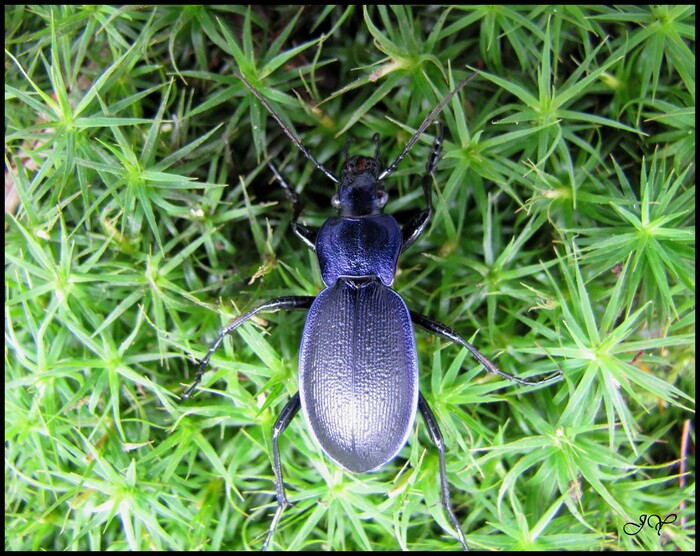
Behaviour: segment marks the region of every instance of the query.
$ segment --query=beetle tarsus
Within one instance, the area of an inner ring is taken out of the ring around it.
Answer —
[[[441,495],[442,506],[447,513],[450,521],[457,535],[459,541],[465,551],[469,550],[466,540],[459,523],[452,508],[446,471],[445,456],[445,448],[443,436],[433,412],[422,394],[419,394],[419,398],[418,402],[421,413],[426,424],[430,438],[433,443],[438,450],[439,460]]]
[[[286,508],[292,505],[287,498],[282,473],[278,442],[281,434],[285,431],[289,424],[299,411],[300,407],[300,397],[298,392],[289,401],[285,406],[274,424],[272,435],[272,439],[274,466],[277,507],[265,541],[262,547],[263,551],[267,550],[283,513]]]
[[[278,182],[284,190],[288,200],[292,203],[293,209],[293,213],[291,223],[292,230],[306,245],[310,250],[315,251],[315,244],[318,233],[318,229],[305,226],[298,223],[299,217],[303,209],[303,207],[298,195],[295,190],[291,188],[281,174],[272,163],[267,163]]]
[[[412,245],[416,240],[426,229],[432,216],[432,187],[434,177],[440,157],[444,135],[444,128],[441,122],[437,121],[438,131],[433,143],[430,155],[426,164],[426,172],[422,179],[422,185],[426,208],[414,216],[406,223],[402,229],[403,244],[402,245],[402,252]]]

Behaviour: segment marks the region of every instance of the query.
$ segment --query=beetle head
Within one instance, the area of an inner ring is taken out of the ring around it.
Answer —
[[[373,158],[361,156],[348,157],[349,138],[344,149],[345,160],[337,193],[333,197],[331,201],[332,206],[338,210],[339,216],[347,217],[372,215],[381,214],[388,199],[388,196],[383,187],[384,181],[379,179],[382,168],[379,159],[379,135],[375,133],[373,139],[375,146],[375,154]]]
[[[363,216],[381,214],[389,196],[383,189],[383,183],[377,179],[382,167],[376,159],[360,156],[354,156],[347,161],[343,168],[337,194],[331,200],[332,206],[338,210],[340,216]]]

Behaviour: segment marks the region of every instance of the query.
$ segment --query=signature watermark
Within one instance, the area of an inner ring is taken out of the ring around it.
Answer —
[[[661,535],[661,530],[664,525],[675,522],[677,518],[677,514],[669,514],[664,518],[656,514],[641,514],[638,523],[632,522],[626,523],[623,529],[626,534],[632,536],[636,535],[646,526],[647,526],[656,530],[658,535]]]

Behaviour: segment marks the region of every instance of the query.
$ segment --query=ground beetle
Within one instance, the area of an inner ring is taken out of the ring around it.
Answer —
[[[339,186],[331,202],[339,216],[326,220],[319,230],[298,223],[302,207],[297,195],[273,165],[268,164],[293,205],[292,230],[317,255],[325,289],[317,296],[280,297],[269,301],[235,319],[223,329],[200,363],[193,383],[181,397],[188,398],[199,383],[210,358],[225,337],[259,312],[298,309],[309,310],[301,342],[298,368],[299,391],[288,402],[275,423],[272,435],[277,508],[262,549],[267,549],[284,510],[289,505],[282,477],[278,439],[301,408],[312,435],[327,455],[342,468],[354,473],[368,472],[382,467],[396,456],[406,443],[418,409],[425,420],[430,438],[438,450],[442,504],[463,548],[469,548],[451,506],[445,464],[445,450],[442,434],[432,411],[419,389],[418,359],[412,323],[465,347],[486,370],[522,384],[540,384],[559,377],[559,372],[537,381],[514,377],[500,370],[474,347],[448,327],[416,312],[409,311],[403,299],[392,289],[399,254],[414,243],[427,226],[432,214],[431,189],[443,141],[443,128],[440,122],[422,181],[426,207],[400,228],[396,220],[382,211],[388,198],[384,182],[451,98],[473,78],[474,73],[453,89],[429,114],[393,163],[383,170],[379,158],[379,135],[374,135],[375,153],[373,158],[358,156],[349,157],[346,143],[345,162],[340,179],[320,164],[276,113],[264,97],[242,75],[236,75],[270,113],[290,139],[317,168]]]

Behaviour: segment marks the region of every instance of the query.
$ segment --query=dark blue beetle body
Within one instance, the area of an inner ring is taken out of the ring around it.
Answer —
[[[401,227],[392,216],[381,213],[388,199],[383,182],[397,166],[442,108],[471,78],[465,79],[428,115],[396,160],[383,170],[379,161],[379,138],[375,133],[376,154],[373,158],[347,155],[340,179],[321,165],[282,121],[262,95],[242,77],[238,76],[278,122],[286,134],[317,167],[339,185],[332,202],[339,216],[328,219],[318,231],[298,223],[301,205],[295,192],[288,186],[274,166],[270,167],[293,204],[292,229],[317,255],[325,288],[317,297],[301,296],[275,298],[240,316],[223,329],[200,363],[194,382],[182,396],[188,398],[201,379],[209,360],[225,336],[259,312],[283,309],[304,309],[309,311],[301,342],[299,360],[299,391],[286,404],[276,422],[272,434],[277,508],[262,549],[268,547],[285,507],[289,506],[282,477],[278,443],[281,434],[301,408],[312,435],[326,454],[345,470],[358,473],[380,468],[398,454],[406,442],[419,410],[439,455],[441,501],[462,547],[468,549],[458,521],[451,507],[447,478],[443,437],[431,409],[419,390],[418,364],[413,324],[467,348],[488,371],[524,384],[542,384],[505,374],[456,333],[444,325],[409,310],[401,297],[392,288],[399,255],[425,230],[432,214],[431,189],[442,143],[442,125],[434,141],[422,182],[426,207]]]
[[[393,282],[396,265],[402,242],[401,231],[393,216],[382,215],[356,218],[334,218],[325,223],[319,233],[316,246],[322,276],[327,288],[319,294],[310,308],[301,343],[299,365],[299,392],[302,411],[313,435],[326,454],[345,469],[358,473],[380,468],[396,455],[405,444],[414,421],[418,402],[418,366],[414,335],[409,311],[401,297],[389,287]]]
[[[359,277],[377,276],[387,287],[393,283],[398,258],[402,248],[402,233],[395,219],[391,215],[381,215],[362,217],[337,217],[328,219],[321,228],[315,246],[323,281],[327,287],[332,286],[340,276]]]
[[[302,411],[313,435],[326,454],[343,468],[356,473],[377,469],[393,458],[405,444],[415,418],[418,400],[418,368],[415,343],[409,311],[400,296],[375,278],[352,279],[344,277],[318,295],[309,312],[300,349],[299,372],[299,392]]]

